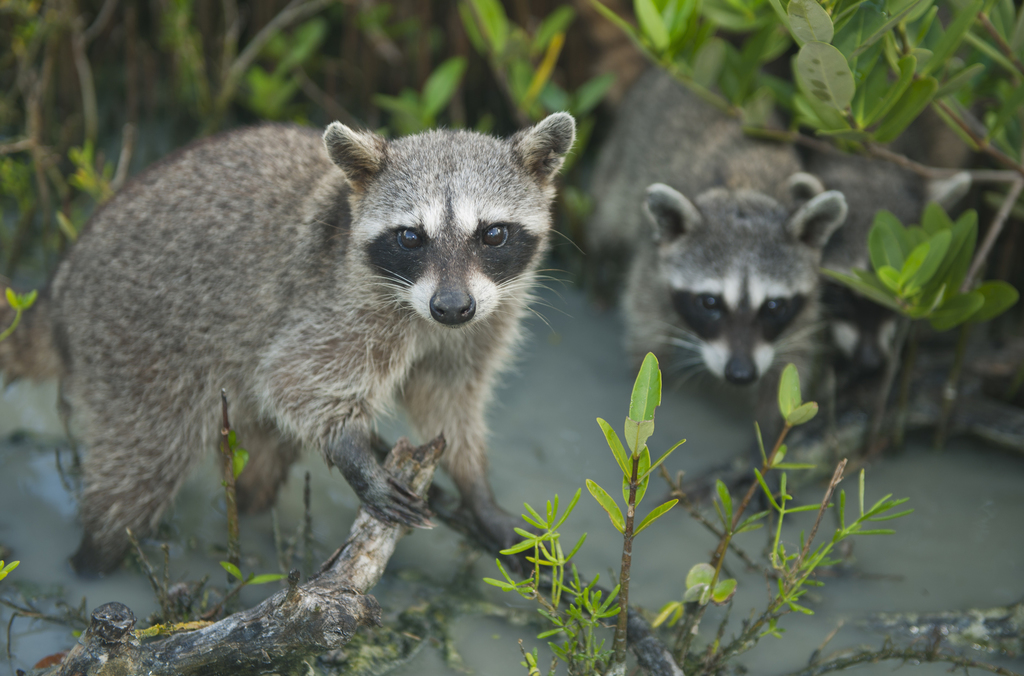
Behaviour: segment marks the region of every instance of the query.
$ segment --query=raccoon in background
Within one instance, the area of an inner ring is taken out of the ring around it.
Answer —
[[[846,273],[855,268],[869,270],[868,235],[878,210],[889,210],[904,224],[919,223],[924,206],[934,200],[949,211],[970,189],[970,175],[964,172],[943,180],[927,180],[890,162],[849,154],[808,152],[805,158],[805,168],[821,181],[821,186],[809,187],[808,195],[828,189],[841,191],[845,195],[849,211],[845,225],[832,236],[824,250],[822,267]],[[892,311],[857,294],[848,288],[826,279],[823,284],[822,297],[824,315],[828,323],[831,340],[839,356],[839,365],[849,381],[856,381],[878,373],[892,355],[896,315]]]
[[[659,68],[651,68],[638,79],[618,109],[616,119],[597,159],[591,188],[596,204],[585,235],[589,275],[599,295],[609,300],[618,294],[630,260],[639,242],[649,240],[649,228],[641,209],[648,185],[664,182],[693,197],[713,187],[755,190],[790,205],[789,177],[802,170],[797,153],[788,145],[757,140],[744,134],[739,124],[692,94]]]
[[[839,191],[821,192],[819,181],[803,173],[792,147],[765,143],[745,136],[740,126],[660,72],[651,71],[640,80],[622,108],[611,138],[603,149],[593,187],[599,205],[590,234],[592,250],[634,250],[622,304],[627,323],[627,348],[635,359],[653,350],[668,370],[705,370],[737,386],[757,386],[757,416],[766,434],[779,425],[775,403],[778,376],[786,362],[794,361],[806,375],[817,345],[819,323],[819,266],[823,247],[846,217],[846,202]]]
[[[221,387],[230,393],[233,425],[252,458],[237,482],[240,508],[268,508],[302,446],[317,448],[329,466],[337,466],[368,511],[381,521],[418,526],[428,524],[428,505],[382,469],[370,449],[374,420],[400,402],[423,437],[445,434],[447,445],[442,461],[484,536],[500,548],[511,544],[518,521],[496,506],[486,476],[486,413],[496,377],[506,367],[517,344],[535,270],[546,249],[555,176],[574,141],[574,118],[559,112],[506,140],[464,131],[434,131],[390,141],[334,122],[321,137],[310,129],[269,125],[200,140],[137,177],[96,213],[21,328],[0,346],[0,368],[12,376],[58,376],[78,434],[87,447],[80,512],[85,534],[72,562],[78,571],[105,572],[117,567],[128,547],[125,529],[149,532],[193,468],[218,445]]]

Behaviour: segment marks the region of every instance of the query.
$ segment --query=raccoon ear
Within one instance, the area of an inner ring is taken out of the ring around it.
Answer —
[[[786,187],[790,196],[794,201],[802,203],[824,192],[825,188],[821,181],[814,175],[804,172],[797,172],[790,176],[786,182]]]
[[[970,174],[964,171],[944,179],[935,179],[929,180],[926,186],[926,202],[936,202],[947,211],[956,205],[967,193],[971,189],[972,179]]]
[[[361,192],[381,169],[386,159],[387,142],[383,137],[368,131],[357,131],[339,122],[333,122],[327,128],[323,136],[323,140],[329,157],[344,173],[354,190]]]
[[[702,223],[701,214],[691,202],[679,192],[664,184],[656,183],[646,189],[643,211],[653,225],[655,241],[669,241],[684,234],[690,233]]]
[[[569,113],[561,112],[550,115],[534,126],[519,132],[511,138],[511,143],[526,168],[542,182],[550,181],[562,166],[565,156],[572,147],[575,139],[575,120]]]
[[[792,236],[810,246],[819,249],[823,248],[834,231],[844,223],[848,212],[848,207],[844,196],[840,191],[831,190],[818,195],[799,208],[789,221],[786,227]]]

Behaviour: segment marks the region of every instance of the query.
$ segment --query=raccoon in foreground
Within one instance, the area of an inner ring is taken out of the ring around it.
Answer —
[[[599,200],[589,235],[592,249],[600,259],[606,250],[633,251],[622,304],[627,323],[627,347],[634,358],[653,350],[669,371],[704,370],[738,386],[755,386],[759,394],[758,418],[763,428],[772,428],[778,417],[775,402],[777,377],[785,363],[794,361],[805,376],[818,342],[821,249],[846,217],[846,202],[841,192],[823,191],[819,180],[801,171],[799,159],[792,146],[768,143],[745,136],[739,123],[693,95],[664,73],[652,71],[639,80],[623,107],[600,159],[593,189]]]
[[[424,438],[445,434],[447,447],[442,461],[484,534],[500,547],[511,543],[515,521],[495,504],[486,476],[486,414],[496,376],[510,362],[538,263],[546,249],[555,176],[575,138],[573,117],[559,112],[505,140],[465,131],[433,131],[392,141],[333,122],[321,137],[309,129],[265,125],[199,141],[146,171],[99,210],[58,270],[48,291],[8,342],[0,343],[0,366],[9,376],[58,377],[76,432],[87,446],[81,509],[84,537],[71,563],[81,572],[107,572],[117,567],[129,547],[124,528],[150,532],[190,472],[219,443],[221,387],[230,394],[233,426],[252,458],[238,480],[239,507],[251,511],[270,506],[301,446],[317,447],[329,466],[338,467],[368,511],[382,521],[417,526],[429,524],[427,504],[382,470],[370,448],[374,420],[400,401]]]

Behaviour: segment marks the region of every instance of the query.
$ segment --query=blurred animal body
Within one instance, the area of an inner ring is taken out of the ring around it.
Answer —
[[[919,223],[926,202],[935,201],[948,210],[970,189],[970,175],[963,172],[944,179],[927,180],[892,163],[849,154],[810,152],[805,159],[805,168],[820,180],[823,188],[840,191],[845,195],[849,210],[845,225],[832,236],[824,250],[821,266],[847,273],[854,269],[869,270],[868,236],[878,210],[889,210],[904,224]],[[832,342],[840,358],[840,364],[852,380],[878,373],[891,356],[896,314],[837,283],[827,280],[823,284],[823,309]]]
[[[806,374],[817,344],[819,273],[822,248],[847,215],[843,194],[823,191],[817,179],[802,172],[793,149],[747,138],[737,124],[660,73],[646,75],[634,89],[637,99],[627,99],[607,147],[603,151],[594,190],[600,201],[591,233],[593,249],[632,249],[632,257],[622,303],[627,325],[627,348],[635,359],[653,350],[672,371],[698,367],[738,386],[758,384],[758,416],[763,428],[774,429],[778,416],[774,404],[780,368],[792,360]]]
[[[219,390],[225,387],[231,400],[233,425],[252,458],[238,480],[239,506],[251,510],[269,507],[302,445],[318,448],[329,466],[337,466],[371,514],[384,521],[412,525],[429,524],[427,504],[385,473],[369,449],[374,420],[400,402],[423,437],[446,436],[444,464],[484,534],[503,547],[514,538],[512,518],[495,505],[486,477],[486,415],[494,379],[513,357],[537,265],[546,248],[554,177],[574,140],[573,118],[556,114],[506,140],[463,131],[434,131],[390,141],[334,122],[321,137],[308,129],[271,125],[233,132],[195,143],[136,178],[98,212],[55,275],[47,295],[0,353],[0,367],[10,376],[59,376],[76,432],[88,447],[80,512],[85,534],[72,562],[79,571],[108,571],[118,565],[128,545],[124,530],[150,531],[189,473],[219,442]]]

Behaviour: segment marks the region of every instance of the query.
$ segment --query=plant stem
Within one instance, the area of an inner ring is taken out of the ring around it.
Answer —
[[[1006,393],[1006,400],[1013,400],[1024,384],[1024,361],[1023,359]]]
[[[919,340],[916,326],[912,325],[908,337],[907,353],[902,369],[896,421],[894,433],[894,447],[903,448],[909,402],[910,388],[916,359]]]
[[[961,294],[969,291],[984,264],[1012,209],[1024,188],[1024,177],[1012,184],[999,210],[993,220],[980,247],[976,251],[968,272],[960,289]]]
[[[690,646],[695,635],[693,628],[698,625],[707,609],[709,604],[700,605],[696,603],[686,604],[694,612],[685,612],[684,617],[676,636],[676,640],[674,648],[674,657],[677,664],[681,666],[683,665]]]
[[[873,411],[865,444],[864,454],[868,455],[876,452],[881,436],[886,410],[886,405],[895,380],[896,373],[900,367],[902,351],[908,335],[911,321],[908,317],[901,316],[898,321],[893,354],[887,365],[882,382],[879,389],[875,410]]]
[[[900,660],[906,662],[946,662],[965,669],[972,668],[982,669],[1003,676],[1021,676],[1005,668],[959,656],[929,650],[899,649],[893,646],[874,651],[868,650],[857,653],[850,657],[844,657],[812,665],[800,671],[793,672],[787,676],[820,676],[826,673],[842,670],[858,664],[879,662],[885,660]]]
[[[221,450],[224,464],[226,508],[228,527],[228,540],[227,551],[228,561],[236,567],[240,565],[240,540],[232,452],[229,442],[230,427],[226,391],[221,389],[222,411]],[[228,582],[232,582],[232,575],[228,572]]]
[[[953,365],[948,375],[942,390],[942,411],[939,417],[933,444],[936,450],[942,450],[945,444],[949,427],[949,421],[957,396],[957,389],[963,365],[971,327],[971,323],[964,323],[960,328]]]
[[[619,584],[619,613],[613,643],[613,665],[608,674],[624,674],[626,661],[626,647],[628,612],[628,594],[630,575],[634,521],[636,502],[636,493],[638,485],[639,452],[632,455],[632,467],[629,488],[629,498],[623,536],[623,548],[620,571]]]
[[[712,582],[712,589],[716,583],[724,558],[724,554],[729,544],[732,534],[742,515],[752,499],[760,484],[755,480],[751,485],[739,506],[734,512],[733,519],[726,537],[721,540],[712,558],[711,565],[716,566],[716,572]],[[787,422],[784,426],[771,452],[762,466],[761,471],[762,477],[770,470],[778,451],[792,426]]]

